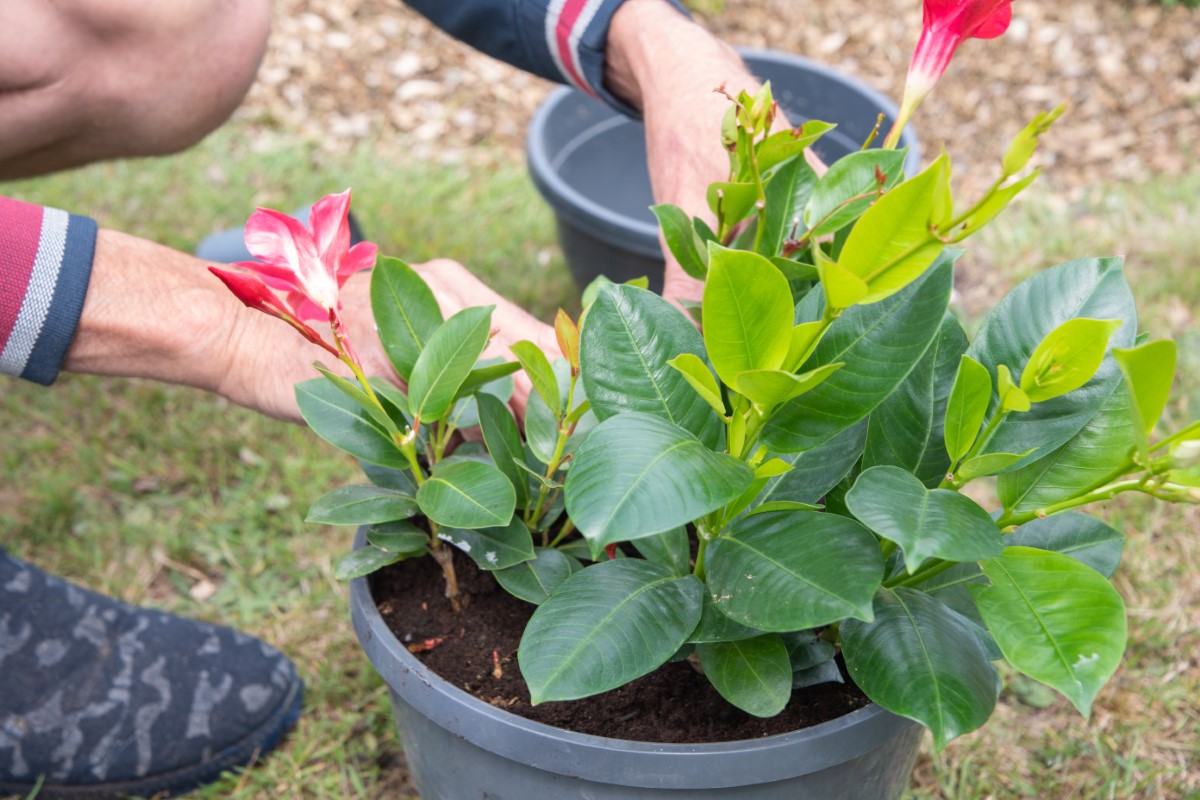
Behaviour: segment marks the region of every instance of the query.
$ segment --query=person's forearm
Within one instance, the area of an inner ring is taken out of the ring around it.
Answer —
[[[67,353],[64,369],[74,372],[148,378],[216,390],[228,366],[233,316],[241,312],[241,304],[212,278],[201,262],[181,252],[119,232],[102,229],[98,234],[91,279],[76,335]]]

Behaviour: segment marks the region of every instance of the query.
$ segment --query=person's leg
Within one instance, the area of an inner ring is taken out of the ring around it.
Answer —
[[[138,0],[5,0],[0,3],[0,179],[35,175],[109,158],[164,154],[185,149],[222,124],[241,101],[252,82],[264,52],[271,19],[270,0],[172,0],[163,3]]]
[[[233,630],[128,605],[79,588],[0,550],[0,748],[0,795],[26,795],[42,780],[41,798],[111,798],[183,793],[271,750],[299,716],[304,688],[291,662],[265,643]]]

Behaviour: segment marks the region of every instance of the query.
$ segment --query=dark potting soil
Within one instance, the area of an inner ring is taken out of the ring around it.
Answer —
[[[671,663],[619,689],[585,699],[532,705],[516,659],[522,630],[535,607],[508,594],[468,558],[454,552],[460,589],[468,602],[456,614],[445,597],[442,573],[433,558],[410,559],[379,571],[371,579],[372,591],[382,616],[399,639],[439,676],[488,703],[538,722],[583,733],[639,741],[670,743],[706,743],[758,738],[792,731],[837,718],[869,702],[852,682],[831,683],[795,690],[788,706],[777,717],[762,719],[741,712],[719,696],[708,681],[687,662]]]

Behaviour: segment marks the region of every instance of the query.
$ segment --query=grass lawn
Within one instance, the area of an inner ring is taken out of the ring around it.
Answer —
[[[52,390],[0,378],[0,429],[12,432],[0,455],[0,543],[51,571],[127,601],[230,624],[271,641],[295,659],[308,684],[307,708],[293,736],[258,768],[226,779],[196,795],[203,798],[373,798],[414,796],[406,781],[386,691],[362,655],[348,623],[345,587],[333,579],[331,564],[350,545],[351,531],[304,524],[306,505],[330,487],[354,479],[354,463],[301,428],[268,420],[196,391],[141,382],[64,375]],[[416,261],[442,255],[460,259],[507,296],[548,319],[558,305],[578,302],[554,242],[552,219],[525,178],[523,164],[498,164],[487,169],[393,164],[371,151],[334,159],[312,148],[250,153],[233,127],[184,156],[161,161],[105,165],[55,177],[0,186],[7,195],[93,214],[103,223],[189,250],[212,228],[240,225],[255,204],[288,209],[351,184],[356,213],[383,252]],[[985,730],[962,738],[938,756],[922,754],[911,798],[1200,798],[1200,515],[1195,508],[1164,510],[1136,499],[1112,504],[1104,514],[1130,536],[1118,587],[1128,602],[1131,642],[1124,666],[1086,722],[1064,701],[1009,673],[996,716]],[[1200,257],[1200,229],[1193,222],[1200,175],[1166,177],[1141,186],[1100,188],[1069,204],[1036,191],[965,256],[959,296],[970,314],[1029,272],[1074,256],[1126,254],[1145,329],[1180,343],[1180,403],[1168,412],[1173,421],[1200,416],[1200,334],[1193,316],[1200,307],[1200,285],[1193,272]]]

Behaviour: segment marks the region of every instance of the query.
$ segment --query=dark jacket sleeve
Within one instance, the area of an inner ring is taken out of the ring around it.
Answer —
[[[61,211],[0,197],[0,372],[48,385],[55,380],[77,328],[89,282],[98,228],[93,220]]]
[[[604,86],[605,48],[611,18],[624,0],[404,0],[407,4],[453,36],[485,53],[519,68],[545,78],[572,85],[628,114],[636,115],[635,111],[612,95]],[[667,0],[685,13],[684,7],[676,0]]]

